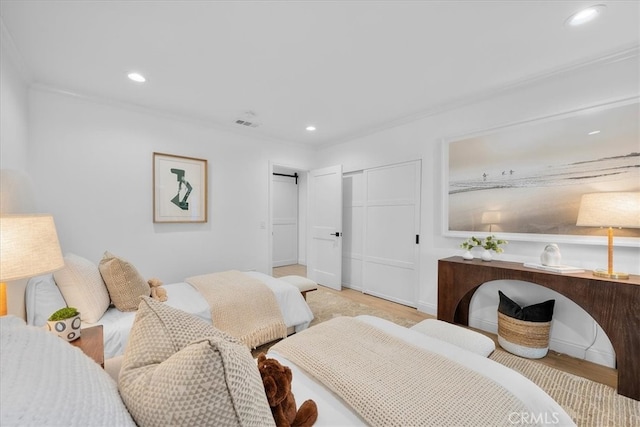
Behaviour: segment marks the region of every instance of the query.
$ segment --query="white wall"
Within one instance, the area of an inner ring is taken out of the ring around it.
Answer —
[[[6,36],[5,29],[0,22],[0,29],[2,33],[0,51],[0,197],[0,213],[33,213],[37,211],[36,203],[33,193],[33,187],[27,171],[28,167],[28,110],[27,83],[23,78],[15,53]],[[7,295],[8,313],[21,317],[25,316],[23,298],[26,280],[11,281],[7,286]]]
[[[342,163],[346,172],[422,158],[423,166],[422,188],[421,253],[419,309],[432,314],[437,314],[437,259],[460,254],[461,239],[444,236],[442,232],[442,140],[533,119],[562,113],[640,94],[638,56],[616,61],[596,63],[503,91],[471,104],[430,116],[341,144],[325,148],[319,152],[319,167]],[[585,349],[593,343],[594,322],[576,305],[554,293],[550,297],[556,297],[555,324],[552,331],[552,347],[579,357],[585,357]],[[497,289],[484,285],[476,294],[471,306],[470,325],[496,331]],[[606,265],[606,247],[576,244],[560,244],[564,263],[591,269]],[[545,243],[518,241],[509,244],[502,259],[521,262],[538,260]],[[618,247],[615,252],[617,269],[636,274],[640,273],[640,251],[637,247]],[[501,284],[502,291],[539,302],[547,298],[550,291],[540,287],[531,287],[525,292],[516,282]],[[587,354],[587,358],[610,366],[614,359],[610,343],[600,335]]]
[[[132,262],[146,278],[157,277],[166,283],[181,281],[187,276],[228,269],[253,269],[269,273],[267,241],[269,162],[309,166],[310,151],[293,146],[223,131],[125,106],[65,95],[36,88],[30,90],[29,99],[30,146],[29,167],[36,189],[36,195],[41,206],[54,215],[63,251],[75,253],[98,263],[106,249]],[[209,220],[203,224],[153,224],[152,219],[152,152],[159,152],[207,159],[209,170]]]
[[[0,169],[8,169],[26,172],[27,168],[28,137],[27,112],[27,85],[21,75],[17,64],[12,58],[9,47],[3,36],[0,50],[1,59],[0,64],[0,108]]]

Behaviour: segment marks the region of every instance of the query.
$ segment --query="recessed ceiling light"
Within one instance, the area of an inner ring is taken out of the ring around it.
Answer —
[[[606,6],[602,4],[598,4],[581,10],[575,13],[568,18],[565,22],[566,25],[573,26],[578,26],[584,24],[593,20],[599,15],[603,12]]]
[[[140,74],[136,72],[132,72],[128,74],[128,78],[134,82],[143,83],[146,81],[146,78]]]
[[[595,135],[600,133],[602,131],[598,130],[594,130],[594,131],[589,132],[588,135]]]
[[[316,130],[316,127],[312,125],[309,126],[308,127],[307,125],[306,130],[311,132]]]

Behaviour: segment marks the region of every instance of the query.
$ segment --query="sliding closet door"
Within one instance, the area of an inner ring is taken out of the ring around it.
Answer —
[[[364,221],[363,292],[413,307],[417,307],[418,285],[419,245],[417,241],[420,227],[420,197],[421,161],[413,161],[364,171]]]

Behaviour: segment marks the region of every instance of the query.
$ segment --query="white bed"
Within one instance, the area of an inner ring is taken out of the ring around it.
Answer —
[[[461,426],[492,425],[535,425],[576,426],[564,409],[540,388],[522,375],[488,358],[424,334],[373,316],[359,316],[355,319],[338,317],[291,336],[272,347],[267,355],[292,369],[292,390],[298,407],[307,399],[313,399],[319,409],[315,426],[408,425]],[[185,368],[175,360],[191,356],[192,369],[202,374],[182,387],[173,389],[170,396],[164,396],[160,408],[170,414],[182,410],[185,417],[206,417],[215,421],[215,411],[202,415],[199,404],[188,410],[181,402],[198,396],[210,404],[226,401],[227,394],[241,396],[251,410],[245,413],[260,413],[260,401],[265,397],[255,360],[247,353],[247,359],[235,359],[235,351],[244,352],[247,348],[236,350],[216,331],[203,328],[199,321],[152,301],[143,307],[145,320],[134,324],[130,350],[124,355],[122,369],[112,371],[118,379],[121,394],[135,420],[146,418],[146,411],[156,412],[139,400],[174,376],[180,378]],[[237,362],[232,364],[239,372],[229,377],[219,378],[208,357],[192,358],[203,348]],[[344,361],[322,366],[322,373],[305,370],[308,361],[324,360],[325,353]],[[149,341],[160,344],[165,353],[149,356]],[[252,378],[257,376],[258,391],[245,382],[239,383],[232,378]],[[202,387],[202,382],[210,383],[219,381],[227,385],[220,391],[211,391],[216,387]],[[303,359],[301,366],[278,352],[278,348]],[[177,321],[183,328],[161,328],[154,326]],[[186,342],[181,337],[186,333],[207,338]],[[354,345],[343,342],[354,338],[346,329],[351,329],[362,338],[353,341]],[[354,401],[344,396],[345,389],[348,395],[366,398]],[[415,380],[406,381],[403,371],[411,373]],[[416,404],[412,396],[417,394],[424,404]],[[434,379],[431,387],[422,386],[430,381],[430,374]],[[377,331],[371,337],[363,329]],[[362,356],[342,358],[348,354]],[[347,353],[335,347],[348,348]],[[327,371],[332,379],[325,381]],[[205,400],[199,393],[208,393]],[[346,390],[344,386],[357,385]],[[370,340],[371,345],[361,342]],[[362,412],[362,401],[366,407]],[[409,419],[420,421],[404,422]]]
[[[373,316],[358,316],[357,318],[411,344],[446,357],[462,365],[491,379],[508,390],[528,408],[526,414],[515,413],[504,424],[520,424],[531,425],[522,421],[536,419],[535,425],[575,426],[575,424],[562,407],[534,383],[518,373],[494,361],[451,344]],[[355,426],[367,424],[345,401],[293,363],[272,349],[267,355],[280,361],[280,363],[291,368],[293,375],[292,391],[298,405],[308,399],[313,399],[318,407],[318,419],[315,426]]]
[[[306,329],[314,316],[298,288],[286,282],[259,272],[251,271],[244,274],[260,280],[273,291],[282,314],[285,325],[297,332]],[[49,315],[66,304],[56,285],[52,275],[47,275],[34,278],[28,282],[25,295],[27,318],[28,324],[38,326],[44,325]],[[97,323],[83,323],[83,327],[103,325],[105,359],[123,355],[136,312],[123,312],[111,306]],[[186,312],[211,323],[211,312],[207,302],[194,287],[185,282],[162,285],[167,290],[168,298],[165,304]]]

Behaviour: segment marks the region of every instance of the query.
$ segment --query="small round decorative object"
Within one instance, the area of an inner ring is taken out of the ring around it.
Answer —
[[[474,257],[471,252],[472,251],[466,250],[462,256],[462,258],[465,260],[472,260]]]
[[[60,337],[70,342],[80,338],[81,334],[81,320],[79,314],[73,317],[65,319],[52,321],[47,321],[47,326],[48,330],[55,333]]]
[[[553,243],[545,246],[544,250],[540,257],[542,265],[549,266],[561,266],[561,254],[558,245]]]

